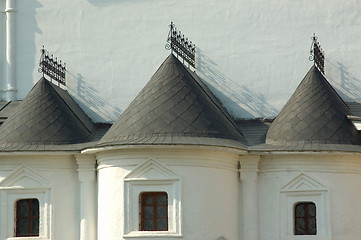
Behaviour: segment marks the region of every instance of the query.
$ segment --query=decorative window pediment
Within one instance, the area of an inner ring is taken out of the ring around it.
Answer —
[[[327,187],[312,177],[304,173],[300,173],[283,186],[280,191],[280,220],[281,240],[295,240],[301,238],[307,240],[329,240],[331,235],[330,231],[329,204],[328,190]],[[317,227],[317,233],[315,229],[314,234],[307,234],[300,237],[295,230],[296,226],[295,227],[296,222],[295,207],[302,203],[312,203],[315,207],[315,211],[310,219],[314,222],[314,226]]]
[[[21,165],[0,182],[0,200],[1,204],[0,209],[0,222],[4,223],[0,225],[0,239],[5,239],[10,240],[19,238],[16,236],[25,236],[21,233],[18,235],[19,226],[17,225],[19,217],[14,209],[16,209],[18,201],[24,199],[31,200],[36,199],[38,206],[37,213],[35,214],[38,222],[35,222],[36,234],[31,233],[30,235],[26,235],[27,239],[51,239],[52,220],[52,206],[51,191],[52,185],[49,180],[42,176],[38,172],[26,165]]]
[[[179,178],[175,173],[165,166],[157,161],[153,159],[150,159],[140,165],[126,176],[124,180],[170,180],[179,179]]]
[[[125,205],[124,224],[125,238],[129,237],[135,239],[142,239],[146,238],[152,240],[163,238],[170,239],[182,237],[181,222],[182,217],[181,206],[182,200],[181,191],[181,181],[179,176],[166,166],[154,159],[149,159],[139,165],[128,174],[124,179],[125,199]],[[152,193],[163,193],[167,195],[167,230],[162,229],[147,231],[142,228],[142,210],[139,202],[144,194],[149,194]]]
[[[282,186],[281,192],[292,192],[311,191],[327,191],[327,188],[316,180],[307,175],[303,173],[301,173],[293,179],[283,187]]]
[[[51,184],[50,185],[50,181],[49,181],[39,174],[37,172],[26,165],[22,165],[16,169],[7,177],[2,181],[0,183],[0,189],[3,188],[10,188],[8,187],[17,188],[49,188]]]

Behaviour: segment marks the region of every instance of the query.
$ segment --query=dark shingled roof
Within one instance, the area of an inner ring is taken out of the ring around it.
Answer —
[[[20,148],[24,150],[29,149],[37,150],[38,146],[51,145],[74,144],[88,142],[92,140],[93,123],[91,121],[68,94],[67,92],[51,83],[42,77],[22,102],[17,106],[15,110],[3,124],[0,128],[0,150],[7,150]],[[45,149],[43,146],[38,149]],[[66,149],[72,149],[67,146]],[[31,145],[32,147],[25,147]]]
[[[223,108],[218,101],[195,74],[189,71],[172,53],[164,62],[146,85],[120,117],[100,141],[99,145],[119,145],[138,144],[147,145],[151,144],[155,145],[162,144],[179,144],[228,146],[244,149],[245,140],[244,136],[238,131],[233,120]]]
[[[345,115],[350,114],[350,110],[328,82],[314,65],[304,78],[271,126],[268,131],[266,139],[266,144],[277,145],[287,145],[287,150],[297,149],[304,150],[308,148],[315,150],[320,149],[326,150],[339,149],[334,145],[356,145],[361,143],[359,134],[350,120]],[[328,147],[321,147],[322,143],[328,145]]]

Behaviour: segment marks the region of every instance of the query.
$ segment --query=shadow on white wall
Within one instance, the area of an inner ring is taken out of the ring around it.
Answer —
[[[86,114],[92,118],[93,122],[114,122],[121,114],[122,110],[109,104],[102,98],[98,95],[98,91],[88,83],[85,81],[83,76],[79,72],[77,75],[67,72],[67,73],[72,79],[72,80],[67,87],[68,90]]]
[[[278,114],[278,110],[273,106],[267,102],[264,96],[258,94],[230,79],[217,69],[217,64],[213,60],[206,56],[200,48],[196,48],[196,54],[197,74],[201,77],[212,91],[219,99],[233,117],[238,118],[247,118],[270,117],[274,117]]]
[[[343,100],[349,102],[357,101],[361,101],[361,79],[350,72],[346,66],[340,62],[334,62],[326,59],[328,70],[331,74],[327,74],[327,68],[326,71],[326,76]]]

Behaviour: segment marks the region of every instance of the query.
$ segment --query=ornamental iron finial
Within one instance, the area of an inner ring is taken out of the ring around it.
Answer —
[[[50,77],[50,81],[55,80],[58,84],[66,85],[65,77],[66,75],[66,64],[52,55],[50,56],[49,52],[43,47],[41,50],[41,56],[39,64],[39,67],[38,72],[43,73],[43,77],[46,75]]]
[[[191,67],[195,68],[195,44],[194,44],[186,38],[184,36],[181,32],[180,30],[179,32],[172,21],[170,25],[169,24],[170,29],[167,40],[168,43],[164,46],[167,50],[171,50],[172,54],[173,52],[178,56],[180,56],[183,60],[183,64],[185,60]]]
[[[319,43],[315,34],[314,34],[312,38],[312,42],[310,50],[311,57],[310,55],[309,59],[310,61],[314,61],[314,65],[324,74],[325,74],[324,67],[324,61],[325,57],[324,56],[324,52],[321,47]]]

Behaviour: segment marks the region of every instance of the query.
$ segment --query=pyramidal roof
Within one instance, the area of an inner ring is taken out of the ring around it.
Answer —
[[[216,145],[238,147],[244,148],[245,138],[237,129],[232,119],[209,90],[194,73],[190,72],[172,53],[163,63],[147,84],[100,141],[100,145],[153,144],[185,144]]]
[[[344,102],[316,67],[314,65],[306,75],[293,94],[270,127],[267,134],[266,141],[267,144],[282,145],[296,145],[300,143],[325,144],[359,144],[361,143],[359,134],[350,120],[347,119],[347,114],[350,114],[349,109]]]
[[[41,78],[22,102],[3,124],[0,128],[0,143],[2,147],[10,144],[17,145],[53,145],[81,143],[91,140],[92,136],[93,125],[91,121],[73,100],[67,92],[51,83],[44,78]]]

